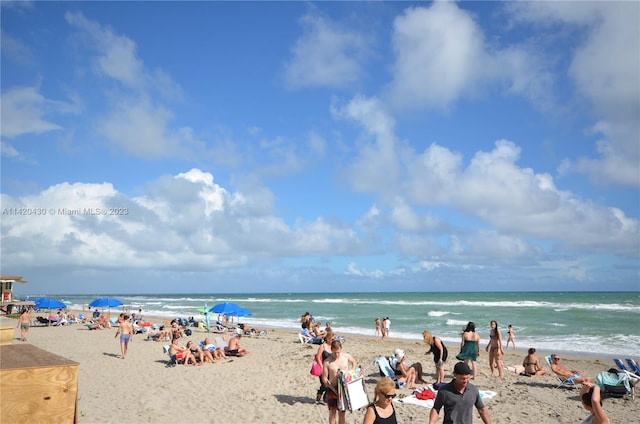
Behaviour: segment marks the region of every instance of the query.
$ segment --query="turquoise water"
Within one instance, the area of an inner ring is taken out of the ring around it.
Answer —
[[[135,312],[140,307],[147,318],[163,316],[200,316],[196,309],[227,301],[236,303],[250,310],[253,315],[240,320],[253,325],[295,330],[299,328],[299,318],[307,310],[320,322],[330,321],[337,332],[343,334],[374,335],[374,320],[376,316],[391,318],[391,337],[421,340],[421,332],[426,328],[452,346],[458,346],[461,331],[468,321],[474,321],[484,344],[487,340],[490,319],[497,321],[506,341],[506,325],[512,324],[516,333],[516,345],[523,348],[534,347],[542,351],[556,351],[620,356],[640,357],[640,292],[618,293],[555,292],[551,293],[502,293],[401,293],[225,294],[167,294],[149,295],[113,294],[107,296],[118,298]],[[104,294],[94,296],[56,295],[52,297],[72,302],[72,308],[80,309],[94,299]]]

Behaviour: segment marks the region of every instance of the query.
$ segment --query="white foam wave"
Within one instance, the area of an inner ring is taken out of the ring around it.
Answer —
[[[463,320],[461,320],[447,319],[446,322],[447,325],[463,326],[463,327],[467,325],[469,321]]]
[[[450,313],[451,312],[445,311],[431,311],[426,315],[434,317],[438,317],[446,315]]]

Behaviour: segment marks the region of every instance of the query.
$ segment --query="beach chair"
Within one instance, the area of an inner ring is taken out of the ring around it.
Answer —
[[[315,337],[310,333],[308,329],[303,329],[299,334],[298,332],[298,336],[300,343],[305,344],[322,344],[323,340],[319,337]]]
[[[619,371],[614,368],[612,368],[607,371],[600,372],[596,377],[596,383],[600,386],[603,398],[607,397],[620,398],[629,395],[633,399],[635,399],[635,381],[631,379],[628,373],[624,371]]]
[[[573,389],[578,389],[578,387],[572,379],[565,379],[555,373],[552,368],[552,360],[550,355],[544,357],[550,369],[550,375],[554,376],[558,381],[559,383],[557,387],[563,387]]]
[[[621,359],[613,359],[614,362],[618,368],[620,370],[628,374],[630,378],[634,379],[640,379],[640,372],[638,373],[634,372],[634,370],[630,370],[622,361]],[[627,359],[628,362],[634,360],[630,359]]]
[[[628,365],[632,372],[638,375],[640,375],[640,366],[636,361],[631,358],[626,358],[626,361]]]
[[[380,376],[388,377],[395,382],[397,388],[404,388],[406,382],[399,381],[394,371],[389,363],[387,358],[385,356],[381,356],[373,360],[373,363],[377,365],[379,370]]]

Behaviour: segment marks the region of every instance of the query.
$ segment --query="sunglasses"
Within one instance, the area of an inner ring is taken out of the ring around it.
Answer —
[[[392,399],[396,397],[397,396],[394,392],[393,394],[384,394],[385,398],[388,399]]]

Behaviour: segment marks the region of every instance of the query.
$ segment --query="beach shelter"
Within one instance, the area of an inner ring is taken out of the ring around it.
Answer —
[[[226,315],[233,315],[233,313],[238,311],[238,310],[242,309],[240,306],[234,303],[226,302],[224,302],[216,305],[210,309],[210,312]]]
[[[49,317],[52,309],[66,309],[67,305],[61,301],[50,298],[37,298],[34,308],[37,309],[48,309],[49,313],[49,316],[47,317],[48,325],[50,325],[51,321]]]
[[[117,307],[123,305],[123,302],[117,299],[113,298],[101,297],[103,298],[98,298],[93,300],[89,305],[91,307],[97,308],[99,307],[103,309],[106,307],[108,308],[108,315],[107,319],[110,319],[110,307]]]

